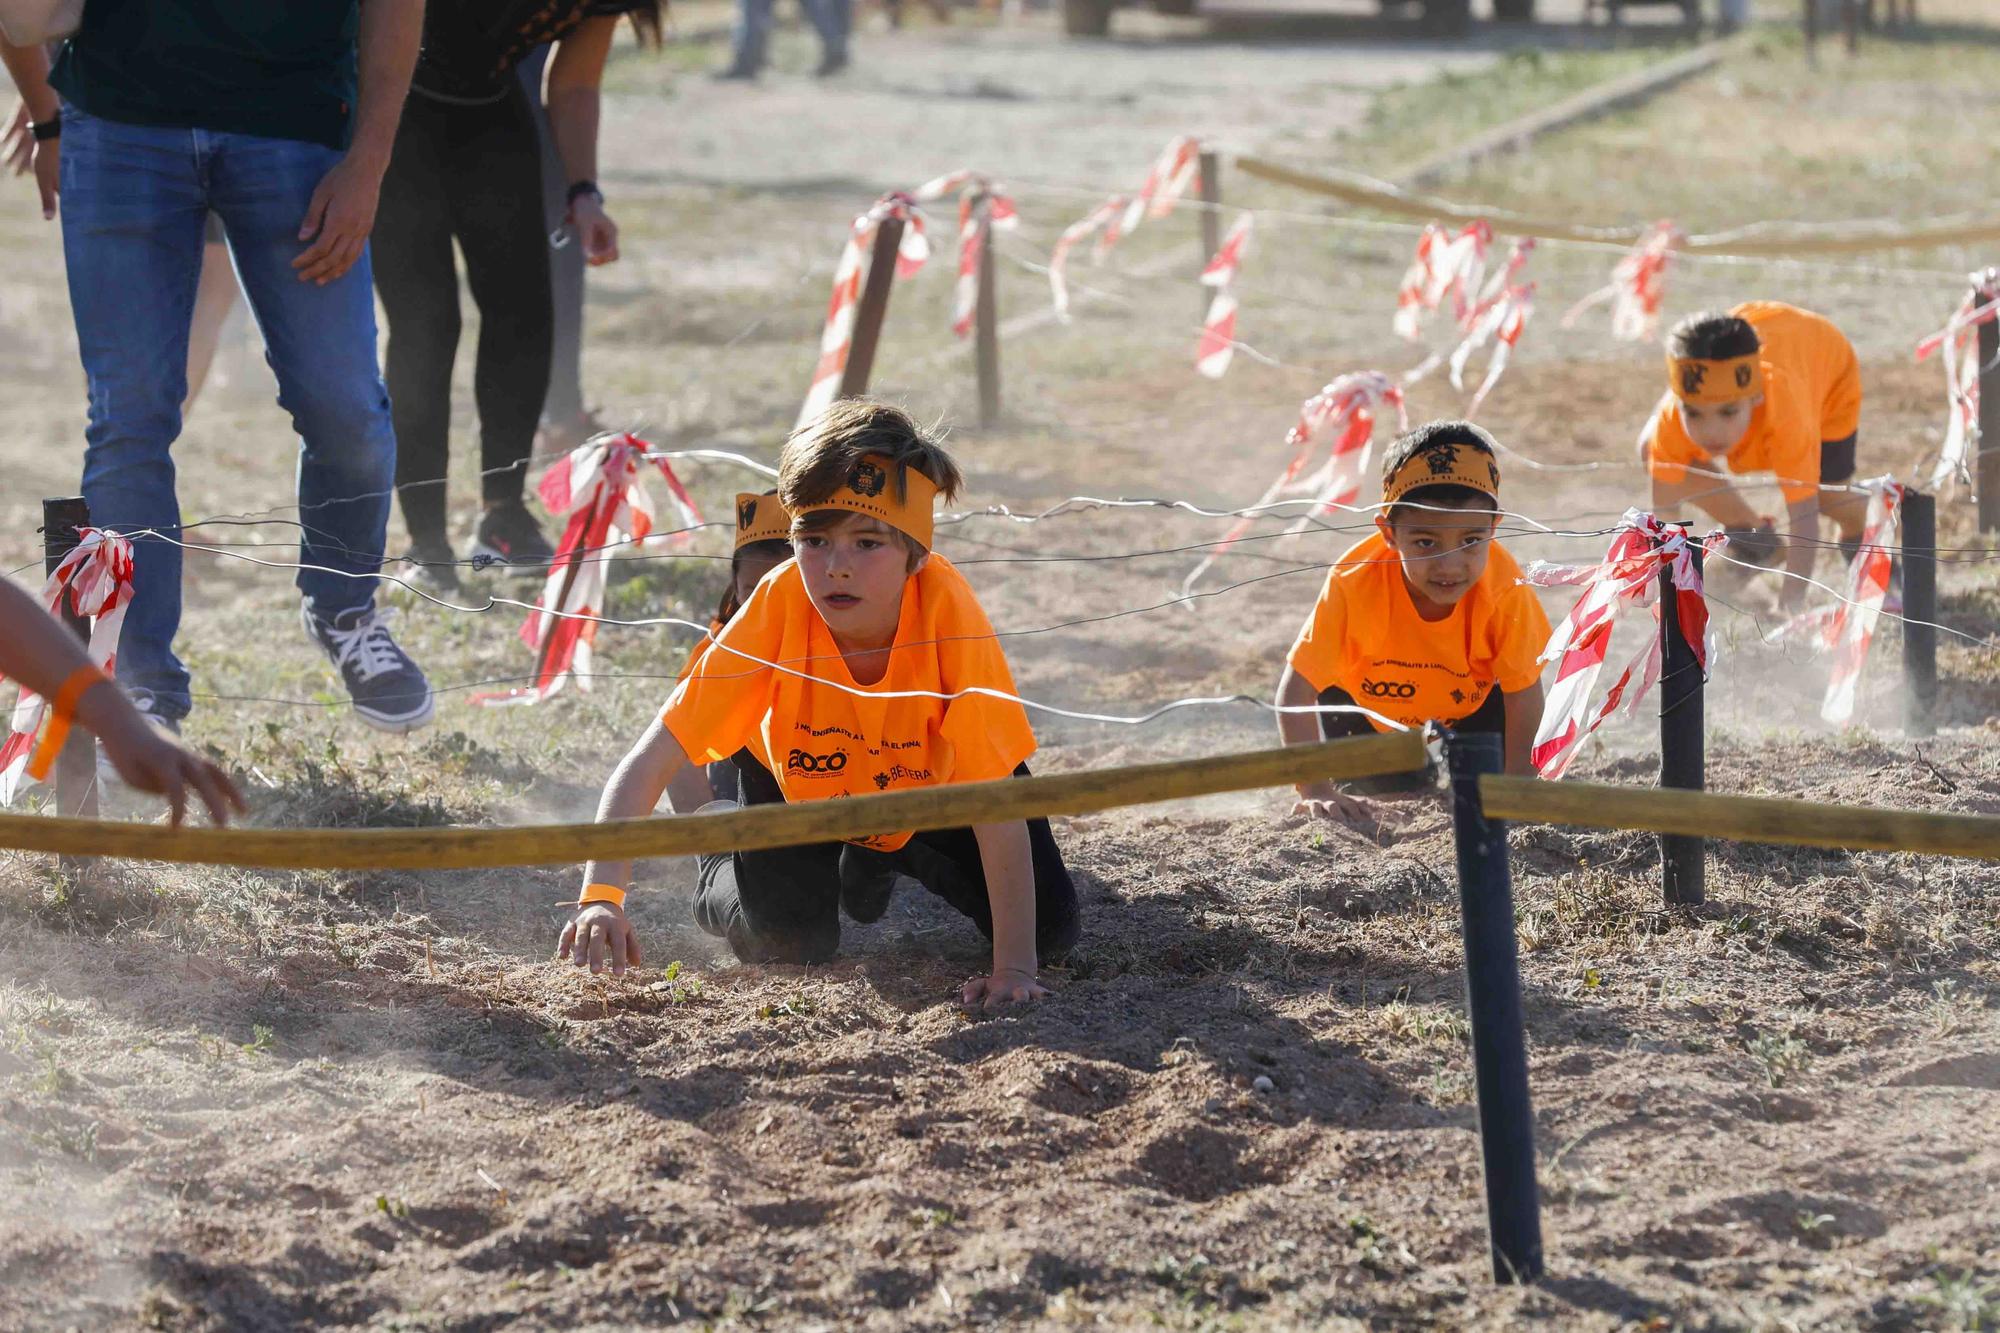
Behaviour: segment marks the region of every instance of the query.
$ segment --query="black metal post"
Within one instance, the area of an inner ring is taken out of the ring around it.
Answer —
[[[95,741],[87,730],[75,726],[57,759],[55,773],[57,808],[59,815],[92,818],[98,814]],[[78,529],[89,526],[89,509],[82,496],[44,499],[42,528],[45,556],[45,574],[53,575],[61,562],[79,543]],[[87,645],[90,637],[89,621],[75,613],[68,598],[59,607],[60,620]],[[61,857],[58,868],[72,879],[89,862]]]
[[[1937,611],[1936,580],[1936,509],[1933,495],[1906,489],[1902,500],[1901,539],[1903,606],[1903,650],[1906,693],[1906,733],[1914,738],[1935,735]]]
[[[1660,575],[1662,653],[1661,702],[1661,787],[1699,791],[1705,789],[1705,708],[1703,670],[1681,630],[1673,572],[1669,566]],[[1705,898],[1705,841],[1697,836],[1662,834],[1661,843],[1664,900],[1668,906],[1701,904]],[[1696,571],[1701,570],[1701,549],[1690,540],[1689,544]]]
[[[1544,1275],[1534,1134],[1518,964],[1515,920],[1505,826],[1485,818],[1478,788],[1479,775],[1503,771],[1504,747],[1498,735],[1447,735],[1445,750],[1451,786],[1468,1000],[1493,1276],[1501,1284],[1532,1284]]]
[[[840,398],[856,397],[866,393],[889,299],[899,249],[905,225],[900,217],[890,216],[882,219],[878,226],[868,272],[858,302],[849,355],[837,393]]]
[[[977,280],[977,310],[975,324],[975,355],[981,427],[990,428],[998,422],[1001,406],[1000,353],[997,313],[997,283],[992,222],[993,203],[991,195],[982,191],[974,204],[979,228],[979,250]]]
[[[1981,533],[2000,531],[2000,322],[1990,321],[1977,326],[1979,399],[1976,485],[1979,529]],[[1991,288],[1975,288],[1974,303],[1981,303],[1992,298]]]

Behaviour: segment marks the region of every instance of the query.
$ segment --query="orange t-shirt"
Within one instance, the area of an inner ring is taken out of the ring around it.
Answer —
[[[1540,659],[1552,628],[1532,588],[1518,582],[1521,567],[1499,543],[1492,544],[1485,573],[1443,620],[1425,621],[1417,612],[1394,550],[1378,532],[1346,551],[1329,575],[1316,605],[1288,655],[1289,666],[1319,693],[1338,685],[1359,704],[1408,726],[1460,721],[1479,709],[1495,685],[1507,693],[1527,689],[1541,679]],[[1390,729],[1370,718],[1378,732]]]
[[[1820,481],[1821,443],[1845,439],[1857,431],[1862,395],[1858,361],[1851,343],[1828,318],[1779,302],[1749,302],[1729,312],[1748,321],[1760,334],[1764,401],[1754,408],[1744,439],[1726,456],[1728,470],[1735,473],[1774,472],[1788,502],[1813,497]],[[1688,465],[1710,466],[1714,456],[1695,445],[1684,427],[1678,398],[1665,394],[1647,428],[1649,471],[1658,480],[1671,483],[1686,477]]]
[[[812,605],[795,561],[774,569],[678,684],[662,711],[663,722],[696,764],[725,759],[746,747],[771,771],[788,803],[1008,777],[1037,747],[1022,705],[988,696],[876,698],[876,694],[916,690],[948,694],[979,687],[1015,694],[1012,677],[994,632],[964,576],[943,557],[936,554],[907,582],[888,670],[875,686],[857,687],[831,632]],[[854,840],[876,850],[896,851],[912,834],[904,832]]]
[[[683,680],[689,675],[720,634],[726,622],[716,619],[711,619],[707,635],[695,645],[691,651],[676,680]]]

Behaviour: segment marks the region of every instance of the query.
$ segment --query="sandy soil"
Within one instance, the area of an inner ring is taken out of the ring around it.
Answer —
[[[739,968],[686,924],[687,865],[652,866],[634,907],[655,965],[620,984],[544,966],[569,872],[295,875],[120,867],[73,893],[34,857],[0,858],[0,1326],[26,1328],[1227,1328],[1934,1329],[1990,1327],[2000,1298],[2000,1021],[2000,875],[1965,863],[1715,845],[1705,909],[1663,913],[1652,837],[1523,827],[1512,839],[1551,1279],[1527,1293],[1488,1286],[1448,819],[1431,800],[1382,843],[1291,816],[1275,792],[1067,820],[1058,832],[1086,891],[1087,937],[1044,1006],[997,1020],[966,1017],[947,998],[981,960],[977,933],[913,892],[825,969]],[[770,457],[803,383],[840,225],[872,193],[969,162],[1044,185],[1008,255],[1032,262],[1099,185],[1131,186],[1167,133],[1206,126],[1240,147],[1328,152],[1377,86],[1490,58],[1411,47],[1200,45],[1170,24],[1106,48],[1063,45],[1044,26],[979,38],[924,29],[865,42],[861,70],[836,90],[785,76],[754,92],[621,63],[606,159],[633,258],[593,288],[592,382],[610,413],[669,443],[729,444]],[[980,504],[1035,508],[1081,493],[1246,502],[1276,467],[1299,399],[1335,370],[1415,359],[1381,337],[1408,240],[1246,192],[1274,209],[1245,301],[1246,356],[1220,386],[1191,375],[1192,223],[1177,216],[1088,283],[1107,293],[1076,324],[1009,343],[1007,421],[956,435]],[[195,581],[186,638],[205,696],[189,730],[244,771],[263,822],[427,824],[579,816],[687,639],[659,629],[607,635],[599,691],[540,711],[451,708],[431,734],[385,742],[346,722],[296,632],[283,575],[217,555]],[[1179,696],[1269,692],[1281,652],[1351,530],[1245,544],[1194,609],[1162,605],[1221,523],[1157,509],[1048,519],[969,518],[943,541],[985,596],[1028,696],[1074,709],[1134,713]],[[1994,582],[1971,563],[1946,569],[1943,734],[1902,739],[1892,626],[1882,632],[1858,730],[1834,736],[1814,720],[1823,661],[1758,639],[1774,589],[1718,576],[1720,659],[1709,705],[1713,788],[1996,814]],[[1545,468],[1509,465],[1509,499],[1554,530],[1513,541],[1520,554],[1583,561],[1636,493],[1628,443],[1655,390],[1653,356],[1546,318],[1486,419]],[[1758,287],[1847,313],[1871,384],[1864,472],[1910,468],[1937,443],[1938,375],[1904,357],[1953,297],[1946,277],[1688,267],[1676,310]],[[31,560],[33,501],[74,483],[77,379],[53,244],[13,195],[0,202],[0,236],[25,257],[0,293],[14,422],[0,557]],[[194,418],[181,456],[190,516],[281,503],[289,445],[255,363],[240,361]],[[1249,747],[1270,739],[1268,716],[1240,705],[1180,712],[1142,729],[1038,718],[1045,771]],[[881,381],[926,414],[968,418],[970,376],[943,332],[944,272],[899,294]],[[443,684],[521,670],[512,614],[455,616],[406,605],[404,630]],[[619,600],[632,615],[697,614],[714,593],[711,565],[636,564]],[[1638,724],[1605,735],[1581,775],[1650,783],[1655,744]],[[1555,311],[1602,278],[1608,256],[1552,251],[1545,299]],[[1011,314],[1040,308],[1039,275],[1010,266],[1002,295]],[[1413,394],[1415,417],[1454,411],[1459,397],[1435,380]],[[1968,511],[1949,504],[1945,542],[1973,552]],[[281,528],[210,534],[277,544],[258,557],[287,559]],[[690,469],[712,504],[741,474]],[[475,467],[470,407],[461,405],[460,475]]]

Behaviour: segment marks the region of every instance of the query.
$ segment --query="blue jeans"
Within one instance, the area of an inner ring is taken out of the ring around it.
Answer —
[[[774,0],[739,0],[738,20],[735,32],[734,65],[740,69],[757,70],[764,67],[769,36],[773,25]],[[851,24],[852,0],[799,0],[801,9],[820,37],[824,57],[829,59],[846,57]]]
[[[372,604],[390,510],[396,449],[387,394],[377,363],[375,311],[369,257],[323,288],[299,280],[290,263],[307,247],[297,238],[312,192],[342,154],[319,144],[231,133],[108,122],[65,105],[61,179],[61,215],[71,302],[90,400],[82,487],[94,525],[129,532],[150,530],[176,541],[182,536],[171,448],[181,431],[189,338],[208,213],[219,217],[279,386],[279,398],[300,438],[297,484],[302,534],[300,564],[296,583],[316,613],[326,618]],[[189,675],[172,650],[182,611],[182,550],[169,542],[141,537],[135,541],[135,589],[117,657],[120,682],[150,695],[160,715],[178,719],[190,710]]]

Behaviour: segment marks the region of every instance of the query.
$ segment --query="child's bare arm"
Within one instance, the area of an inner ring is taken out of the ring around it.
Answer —
[[[1807,586],[1806,579],[1810,577],[1818,551],[1819,519],[1820,508],[1817,493],[1788,504],[1788,539],[1785,545],[1785,563],[1787,572],[1794,576],[1785,580],[1785,585],[1780,594],[1780,608],[1795,612],[1803,603]]]
[[[674,813],[683,815],[693,813],[716,798],[705,767],[689,762],[669,783],[666,789],[667,799]]]
[[[1533,776],[1535,771],[1532,760],[1534,740],[1540,728],[1544,712],[1545,698],[1542,683],[1538,679],[1533,685],[1521,691],[1503,692],[1503,705],[1505,721],[1505,772],[1518,776]]]
[[[597,812],[599,822],[651,815],[670,784],[690,763],[682,747],[664,723],[657,718],[621,761],[606,784]],[[608,964],[615,976],[644,961],[639,944],[619,902],[593,902],[582,905],[560,935],[557,956],[598,973]],[[607,884],[621,890],[630,883],[630,861],[591,861],[586,868],[586,884]]]
[[[119,775],[134,789],[162,796],[169,802],[173,824],[183,822],[190,788],[198,795],[216,823],[226,823],[230,812],[245,809],[243,799],[232,780],[214,763],[193,753],[181,741],[149,723],[111,681],[104,679],[86,689],[75,701],[76,721],[100,739]],[[73,675],[90,664],[82,647],[70,632],[51,618],[35,600],[11,582],[0,580],[0,675],[14,678],[45,699],[53,699]]]
[[[962,1003],[992,1011],[1011,1004],[1043,998],[1049,992],[1037,982],[1036,909],[1034,872],[1028,830],[1025,821],[1016,820],[1003,823],[978,825],[973,830],[979,847],[991,905],[994,953],[991,975],[967,981],[961,992]]]
[[[1336,783],[1326,780],[1296,784],[1298,799],[1292,812],[1319,815],[1357,826],[1380,823],[1384,812],[1375,804],[1342,792]],[[1280,712],[1278,716],[1281,739],[1286,746],[1315,744],[1323,739],[1320,714],[1304,712]],[[1288,665],[1280,679],[1276,701],[1280,708],[1302,708],[1318,703],[1318,691]]]

